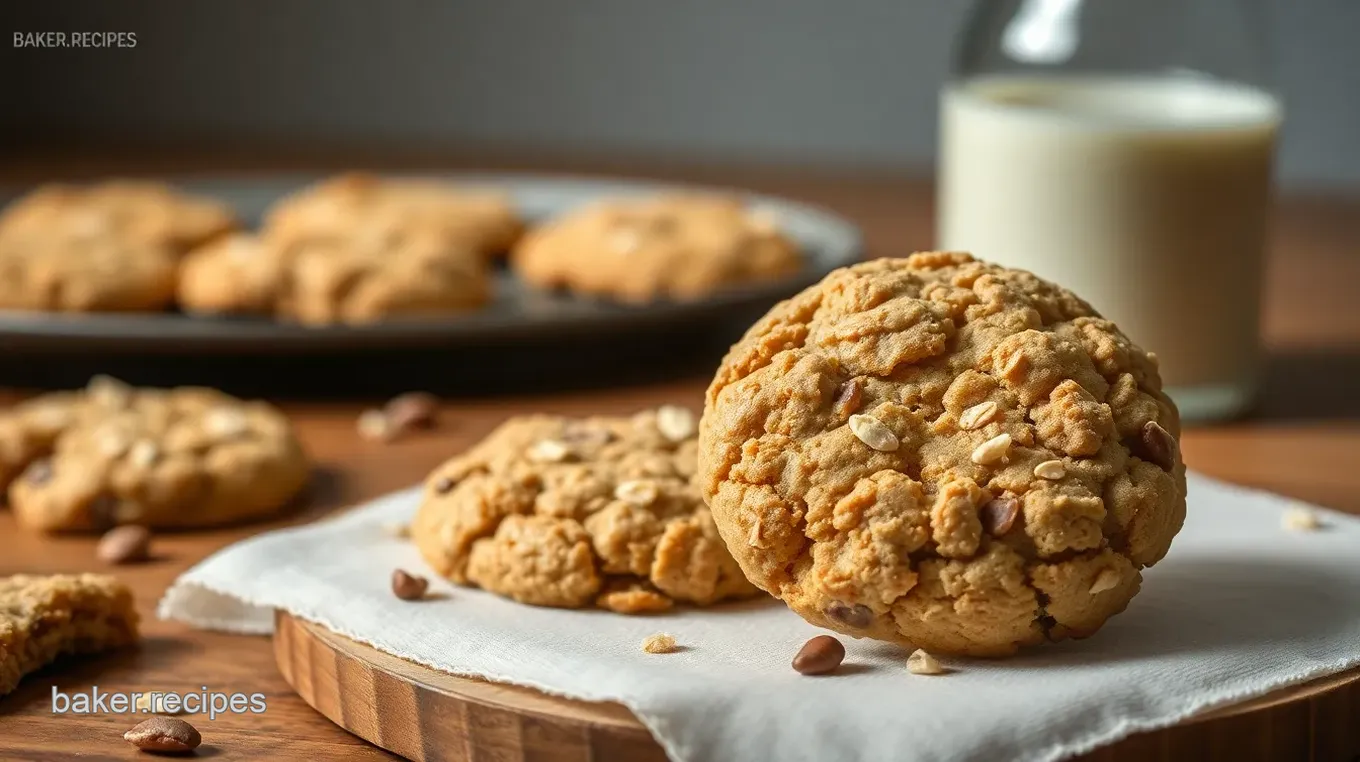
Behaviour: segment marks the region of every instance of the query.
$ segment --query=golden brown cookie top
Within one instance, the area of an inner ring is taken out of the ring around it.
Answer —
[[[331,178],[279,201],[266,215],[264,230],[266,235],[285,244],[307,239],[330,239],[374,235],[391,228],[406,230],[414,228],[437,235],[479,256],[488,257],[505,252],[520,234],[523,226],[508,196],[497,192],[471,190],[432,180],[384,178],[362,173],[350,173]]]
[[[529,232],[512,254],[512,264],[528,281],[544,288],[565,287],[574,291],[637,302],[660,298],[693,299],[723,287],[784,276],[797,271],[802,260],[794,242],[779,230],[776,218],[752,210],[740,199],[695,194],[601,201],[567,213]]]
[[[411,533],[427,560],[442,574],[531,604],[573,607],[596,604],[618,611],[649,611],[668,607],[674,598],[703,604],[754,593],[727,553],[691,480],[694,471],[696,418],[689,410],[669,406],[627,418],[597,417],[577,420],[551,416],[513,417],[471,450],[436,469],[427,480],[424,502]]]
[[[127,523],[169,528],[213,525],[251,518],[277,510],[305,484],[309,468],[287,420],[275,408],[260,402],[245,402],[212,389],[185,387],[169,390],[133,388],[101,376],[84,391],[43,395],[0,414],[0,487],[8,485],[10,505],[22,525],[46,531],[89,531]]]
[[[1184,470],[1174,441],[1180,430],[1175,408],[1162,393],[1156,362],[1077,296],[1028,273],[1000,268],[958,253],[929,252],[846,267],[769,312],[729,351],[708,391],[699,455],[701,487],[727,543],[752,582],[782,597],[809,620],[847,632],[971,653],[1004,653],[1025,642],[1092,631],[1136,592],[1137,569],[1163,557],[1184,516]]]
[[[48,238],[72,238],[83,239],[116,238],[126,242],[163,247],[178,255],[236,227],[235,215],[225,204],[179,191],[163,183],[135,180],[113,180],[85,186],[55,185],[43,186],[10,205],[0,217],[0,235],[15,234],[38,235]]]

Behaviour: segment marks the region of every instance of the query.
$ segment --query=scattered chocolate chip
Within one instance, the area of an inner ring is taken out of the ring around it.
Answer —
[[[982,506],[979,512],[979,518],[985,529],[994,536],[1002,536],[1011,530],[1020,512],[1020,507],[1018,499],[1011,497],[998,497],[989,501]]]
[[[384,412],[390,424],[398,431],[405,431],[418,428],[431,428],[437,423],[440,401],[434,395],[424,392],[410,392],[395,397],[386,404]]]
[[[792,666],[798,672],[805,675],[821,675],[835,671],[842,663],[846,654],[843,644],[831,635],[819,635],[806,642],[793,659]]]
[[[1167,471],[1173,471],[1177,457],[1177,445],[1175,440],[1167,430],[1154,421],[1149,421],[1144,426],[1141,432],[1141,440],[1142,444],[1141,453],[1146,459]]]
[[[199,731],[187,722],[178,718],[157,716],[140,723],[124,733],[123,739],[143,751],[166,753],[187,753],[198,747],[202,740]]]
[[[96,557],[103,562],[116,565],[141,562],[147,560],[149,556],[151,532],[143,526],[126,525],[111,529],[105,533],[97,545]]]
[[[850,627],[861,629],[869,626],[873,619],[873,613],[869,608],[861,604],[848,604],[840,602],[834,602],[825,609],[825,613],[830,617]]]
[[[397,569],[392,572],[391,585],[393,593],[398,599],[410,601],[424,598],[428,585],[428,580],[422,577],[412,575],[401,569]]]
[[[34,462],[28,466],[24,473],[24,478],[30,483],[36,485],[42,485],[50,481],[54,473],[52,465],[50,460],[43,459]]]
[[[452,490],[456,485],[456,481],[454,479],[447,477],[442,477],[434,483],[434,491],[438,494],[446,494]]]
[[[846,418],[857,411],[861,405],[863,388],[863,379],[859,377],[853,377],[842,384],[833,403],[833,413],[839,418]]]

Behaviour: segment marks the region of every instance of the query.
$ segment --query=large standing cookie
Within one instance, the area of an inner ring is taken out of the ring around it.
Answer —
[[[99,378],[84,392],[43,395],[0,414],[0,488],[8,485],[9,503],[21,525],[44,531],[100,531],[119,524],[136,524],[154,528],[191,528],[238,522],[277,514],[308,482],[309,465],[285,417],[264,403],[242,401],[210,389],[184,388],[169,390],[133,389],[111,379]]]
[[[1070,292],[1030,275],[976,261],[966,254],[930,252],[843,268],[770,312],[727,354],[708,392],[700,439],[699,482],[723,538],[748,577],[813,623],[856,636],[867,636],[950,653],[1003,656],[1026,644],[1092,634],[1138,592],[1141,568],[1162,559],[1185,517],[1185,472],[1177,448],[1178,413],[1162,391],[1155,360]]]
[[[511,263],[523,279],[542,288],[565,288],[574,292],[642,303],[660,298],[695,299],[727,286],[783,277],[798,271],[802,259],[794,243],[779,231],[772,219],[752,212],[739,200],[695,195],[606,201],[568,213],[529,232],[512,253]]]
[[[19,234],[29,237],[57,234],[87,239],[115,239],[122,243],[164,248],[177,255],[235,228],[237,222],[231,210],[224,204],[178,191],[165,184],[147,181],[116,180],[85,186],[50,185],[42,187],[10,205],[0,217],[0,235]]]
[[[409,227],[354,231],[350,238],[299,238],[287,244],[271,236],[234,235],[189,254],[181,268],[177,292],[178,301],[185,310],[206,315],[227,313],[269,315],[313,325],[370,323],[390,317],[441,315],[474,309],[486,303],[491,295],[490,275],[481,257],[451,246],[447,239],[424,230]]]
[[[265,228],[270,236],[285,244],[301,240],[352,238],[374,228],[393,226],[435,235],[455,246],[488,258],[504,253],[520,235],[524,226],[508,196],[494,192],[469,190],[430,180],[408,179],[385,179],[361,173],[351,173],[329,179],[280,201],[266,215]]]
[[[24,676],[53,662],[65,655],[89,654],[131,645],[136,641],[138,621],[131,592],[114,578],[103,575],[0,576],[0,697],[12,691]]]
[[[666,407],[629,418],[592,418],[581,420],[539,416],[510,419],[473,449],[436,469],[427,480],[424,501],[411,528],[412,538],[428,562],[443,576],[530,604],[574,608],[594,605],[624,613],[664,610],[677,601],[705,604],[757,594],[728,554],[691,480],[695,466],[694,415],[680,408]]]

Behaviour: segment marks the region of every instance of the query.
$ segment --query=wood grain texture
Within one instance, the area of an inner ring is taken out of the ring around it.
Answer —
[[[296,694],[276,668],[269,639],[202,632],[154,618],[155,603],[175,576],[212,552],[254,533],[306,521],[415,482],[441,461],[475,441],[508,415],[538,410],[565,414],[622,413],[667,401],[699,406],[707,378],[693,377],[669,383],[561,394],[547,393],[508,397],[495,393],[447,404],[440,429],[387,445],[364,442],[354,435],[354,418],[373,402],[285,404],[319,467],[317,482],[303,509],[284,519],[262,525],[157,537],[155,563],[115,570],[136,592],[147,641],[136,651],[66,664],[33,676],[0,702],[0,760],[66,759],[79,752],[87,759],[134,759],[139,755],[119,738],[133,718],[114,715],[52,717],[50,690],[88,690],[93,683],[106,690],[237,690],[266,693],[269,710],[262,715],[189,716],[205,736],[200,756],[228,759],[388,760],[393,756],[340,729]],[[1188,464],[1202,472],[1360,514],[1360,394],[1360,310],[1354,307],[1354,285],[1360,278],[1360,199],[1306,198],[1284,201],[1277,216],[1266,298],[1265,335],[1273,353],[1260,414],[1245,422],[1188,430],[1182,444]],[[871,255],[888,256],[928,247],[932,241],[930,189],[926,183],[887,176],[661,167],[559,164],[549,168],[743,186],[821,204],[862,224]],[[94,559],[94,539],[81,537],[46,538],[19,532],[8,513],[0,510],[0,573],[110,571]],[[223,156],[214,160],[82,161],[66,164],[37,159],[9,161],[0,179],[24,182],[66,175],[278,167],[253,157]],[[1313,760],[1350,762],[1360,736],[1360,696],[1352,688],[1306,701]],[[1209,760],[1236,736],[1268,739],[1268,750],[1300,736],[1302,726],[1286,718],[1258,725],[1248,722],[1209,738],[1183,728],[1158,742],[1157,754],[1198,752]],[[545,727],[536,729],[546,746],[582,744]],[[406,712],[400,689],[389,688],[378,700]],[[390,164],[395,169],[428,169],[436,166],[421,159]],[[517,169],[524,165],[481,162],[478,169]],[[342,166],[332,162],[309,163],[299,169]],[[1289,711],[1300,718],[1306,709],[1298,702]],[[378,163],[346,158],[344,166]],[[0,392],[0,406],[19,396]],[[429,722],[466,720],[432,717]]]
[[[343,728],[379,746],[418,762],[589,762],[596,759],[623,762],[664,762],[666,755],[627,709],[617,704],[584,702],[550,696],[533,690],[449,675],[390,655],[348,639],[319,626],[281,612],[276,615],[275,654],[281,673],[308,704]],[[1078,759],[1117,762],[1220,762],[1349,759],[1360,752],[1360,734],[1351,733],[1360,716],[1347,716],[1360,707],[1360,669],[1295,686],[1248,702],[1207,712],[1174,728],[1135,735]],[[1318,707],[1337,707],[1337,717],[1318,713]],[[1334,740],[1327,736],[1340,732],[1344,736]]]

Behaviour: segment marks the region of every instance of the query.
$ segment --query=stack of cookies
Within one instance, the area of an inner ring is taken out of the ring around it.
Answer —
[[[258,232],[243,232],[228,207],[156,183],[116,181],[81,188],[50,186],[13,203],[0,218],[0,309],[85,312],[158,311],[174,306],[194,315],[256,315],[309,325],[364,324],[395,317],[446,315],[482,308],[493,298],[493,265],[508,252],[512,271],[531,286],[628,303],[701,298],[721,288],[789,276],[802,266],[798,248],[773,222],[734,198],[696,194],[605,200],[566,213],[529,230],[507,195],[455,187],[430,180],[388,179],[354,173],[331,178],[278,201],[268,210]]]

